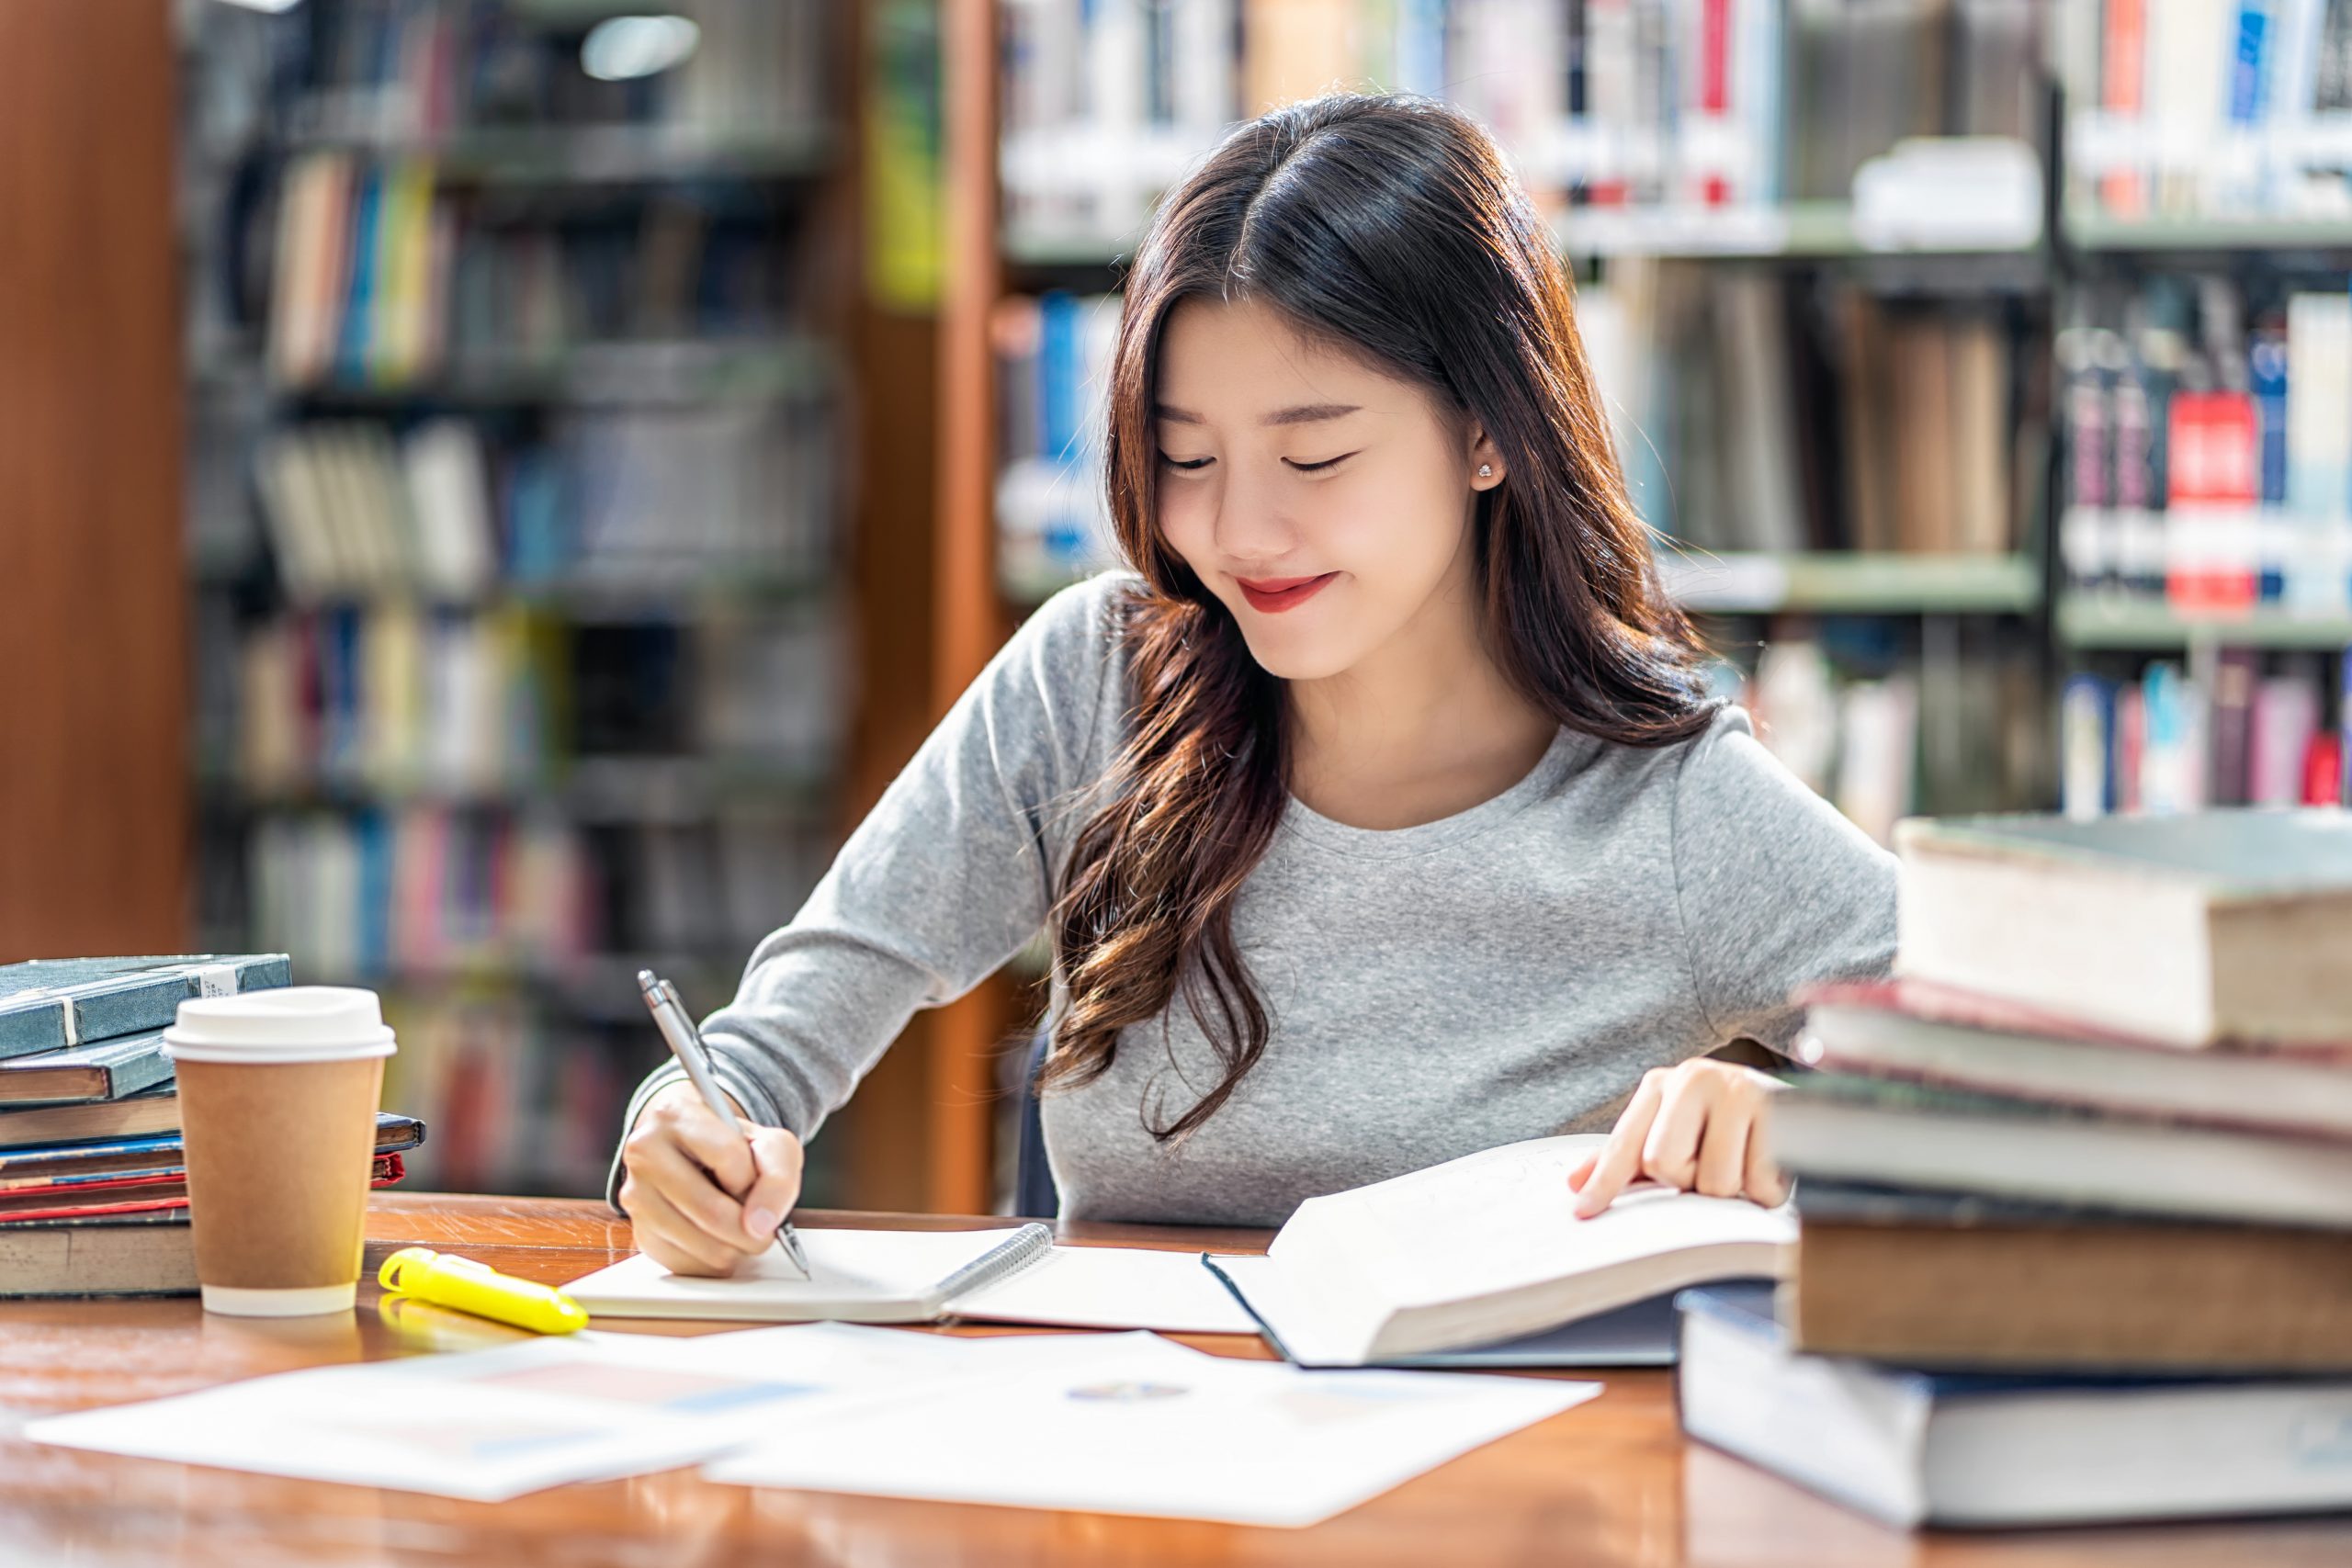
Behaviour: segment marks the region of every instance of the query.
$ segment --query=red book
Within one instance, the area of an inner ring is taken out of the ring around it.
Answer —
[[[1704,118],[1721,127],[1726,118],[1729,107],[1729,0],[1701,0],[1698,107]],[[1704,206],[1721,206],[1729,202],[1729,184],[1720,170],[1709,170],[1703,177],[1700,195]]]
[[[2260,449],[2254,400],[2244,392],[2178,392],[2171,399],[2168,420],[2167,504],[2167,596],[2185,612],[2207,614],[2240,613],[2254,604],[2259,580],[2248,545],[2259,497]]]
[[[2119,118],[2137,118],[2142,112],[2145,43],[2145,0],[2107,0],[2101,87],[2102,107]],[[2100,201],[2109,213],[2120,217],[2136,217],[2145,213],[2146,184],[2140,173],[2127,171],[2108,174],[2100,180]]]

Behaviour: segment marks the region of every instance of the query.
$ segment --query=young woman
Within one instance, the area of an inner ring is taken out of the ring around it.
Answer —
[[[1547,231],[1486,135],[1453,109],[1420,97],[1335,96],[1283,108],[1237,129],[1159,208],[1129,270],[1109,404],[1108,500],[1127,570],[1056,593],[990,661],[852,836],[799,914],[753,952],[736,998],[705,1024],[718,1077],[758,1133],[732,1136],[667,1066],[633,1097],[612,1191],[645,1250],[675,1271],[721,1272],[766,1246],[797,1192],[801,1146],[915,1011],[962,996],[1046,925],[1056,947],[1042,1127],[1066,1217],[1273,1225],[1303,1200],[1532,1135],[1617,1126],[1597,1168],[1577,1172],[1578,1212],[1597,1212],[1634,1178],[1770,1201],[1781,1192],[1757,1131],[1772,1079],[1705,1055],[1740,1037],[1784,1049],[1799,1021],[1787,998],[1799,982],[1885,972],[1894,944],[1893,861],[1768,755],[1740,711],[1705,697],[1702,650],[1659,587],[1573,321],[1570,288]]]

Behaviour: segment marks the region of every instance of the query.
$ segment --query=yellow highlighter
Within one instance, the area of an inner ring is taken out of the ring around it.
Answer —
[[[546,1334],[571,1333],[587,1325],[589,1314],[557,1288],[504,1275],[475,1260],[414,1247],[398,1250],[386,1258],[379,1272],[379,1281],[386,1290]]]

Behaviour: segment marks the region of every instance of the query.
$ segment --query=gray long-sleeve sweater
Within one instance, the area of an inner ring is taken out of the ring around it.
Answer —
[[[1515,1139],[1608,1127],[1644,1072],[1746,1037],[1785,1051],[1801,1019],[1786,998],[1801,981],[1885,974],[1894,942],[1894,862],[1764,750],[1736,707],[1690,741],[1648,750],[1602,741],[1564,727],[1532,772],[1495,797],[1443,819],[1390,831],[1345,826],[1292,800],[1272,844],[1238,897],[1233,931],[1273,1021],[1268,1049],[1228,1102],[1178,1149],[1158,1145],[1145,1127],[1147,1096],[1170,1118],[1219,1079],[1214,1055],[1180,1000],[1152,1023],[1124,1030],[1111,1070],[1087,1088],[1046,1096],[1041,1112],[1065,1218],[1275,1225],[1306,1197],[1370,1182]],[[1118,570],[1061,590],[1026,621],[957,702],[849,840],[796,918],[756,946],[734,998],[703,1024],[718,1078],[757,1121],[808,1137],[846,1098],[916,1010],[955,1000],[1003,964],[1038,931],[1083,815],[1074,797],[1102,776],[1125,734],[1125,657],[1110,615],[1114,594],[1140,579]],[[623,1127],[679,1069],[665,1063],[633,1095]],[[1057,976],[1053,1017],[1068,1000]]]

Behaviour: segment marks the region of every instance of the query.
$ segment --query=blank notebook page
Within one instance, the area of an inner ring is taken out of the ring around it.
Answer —
[[[563,1287],[594,1315],[773,1317],[838,1314],[835,1306],[884,1308],[918,1303],[956,1270],[1009,1241],[1018,1233],[1012,1228],[937,1232],[831,1229],[797,1231],[810,1265],[810,1278],[804,1279],[779,1247],[771,1247],[725,1279],[674,1275],[643,1252]]]

